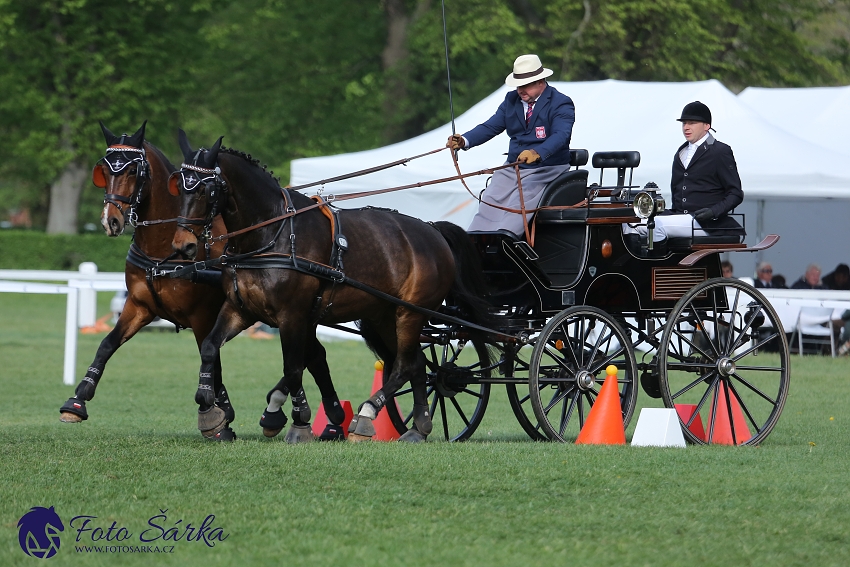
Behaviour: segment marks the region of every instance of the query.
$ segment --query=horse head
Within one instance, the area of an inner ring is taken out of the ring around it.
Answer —
[[[101,223],[108,235],[114,237],[122,234],[126,225],[135,223],[135,208],[141,200],[141,191],[150,174],[150,170],[144,146],[146,120],[135,134],[131,136],[126,133],[117,137],[101,121],[100,123],[107,145],[106,155],[97,162],[93,169],[92,180],[94,185],[105,190],[103,210],[101,216]]]
[[[183,155],[183,162],[180,169],[171,176],[168,185],[169,192],[173,195],[181,197],[180,215],[177,222],[178,229],[175,233],[172,243],[173,250],[188,259],[194,260],[198,252],[198,240],[209,238],[211,225],[216,214],[220,213],[226,201],[226,184],[217,165],[218,155],[223,137],[219,138],[210,149],[202,148],[195,150],[191,148],[185,132],[181,129],[179,133],[179,145]],[[196,233],[196,227],[201,227]]]

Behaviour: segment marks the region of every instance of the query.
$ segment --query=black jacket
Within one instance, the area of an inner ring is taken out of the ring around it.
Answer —
[[[716,140],[709,134],[706,140],[697,149],[686,171],[678,154],[689,144],[687,142],[678,148],[673,160],[671,186],[673,203],[671,214],[692,214],[703,208],[711,208],[714,213],[714,219],[699,223],[708,234],[741,235],[745,234],[744,230],[733,217],[726,215],[743,201],[743,193],[737,167],[731,147]]]

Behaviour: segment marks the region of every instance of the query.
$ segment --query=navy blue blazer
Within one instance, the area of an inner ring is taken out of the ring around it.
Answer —
[[[574,105],[571,99],[548,84],[535,103],[529,124],[526,125],[522,101],[515,89],[508,93],[495,114],[485,122],[477,126],[463,135],[469,143],[465,149],[480,145],[504,131],[510,136],[510,142],[507,162],[515,162],[519,154],[524,150],[533,149],[541,156],[541,160],[532,164],[522,164],[521,167],[535,167],[557,165],[568,165],[570,161],[569,145],[575,117]]]

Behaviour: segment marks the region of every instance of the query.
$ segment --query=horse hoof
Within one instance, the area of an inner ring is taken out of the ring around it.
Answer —
[[[398,442],[416,443],[421,443],[427,441],[427,436],[423,434],[417,430],[412,428],[405,433],[399,437]]]
[[[75,398],[69,398],[60,409],[60,422],[76,423],[88,419],[85,401]]]
[[[285,437],[285,442],[291,444],[295,444],[308,442],[312,442],[314,438],[310,425],[300,425],[292,424],[289,429]]]
[[[364,416],[357,415],[353,418],[349,428],[349,435],[354,434],[365,437],[373,437],[376,433],[373,423],[373,420]]]
[[[282,428],[280,429],[269,429],[263,428],[263,432],[264,436],[268,438],[272,438],[278,435],[282,430]]]
[[[368,442],[372,441],[372,437],[360,435],[355,433],[349,433],[347,438],[348,442],[354,443],[363,442]]]
[[[279,409],[278,411],[274,412],[265,411],[262,415],[259,423],[263,430],[264,435],[269,438],[275,437],[283,430],[288,420],[283,411]]]
[[[223,442],[228,442],[236,440],[237,437],[234,431],[229,427],[225,427],[212,438],[213,440]]]
[[[220,408],[212,405],[208,410],[204,411],[199,410],[198,415],[198,428],[204,437],[210,439],[214,439],[216,435],[224,429],[227,425],[226,418],[226,412]]]
[[[345,435],[341,426],[330,423],[325,427],[322,433],[317,439],[320,441],[345,441]]]

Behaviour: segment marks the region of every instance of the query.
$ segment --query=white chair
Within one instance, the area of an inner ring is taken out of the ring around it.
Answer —
[[[794,334],[798,336],[799,353],[802,357],[804,349],[803,344],[805,334],[807,343],[811,344],[830,345],[832,357],[836,357],[835,337],[832,319],[833,308],[827,307],[801,307],[798,314],[794,330],[792,334],[790,344],[794,343]]]

